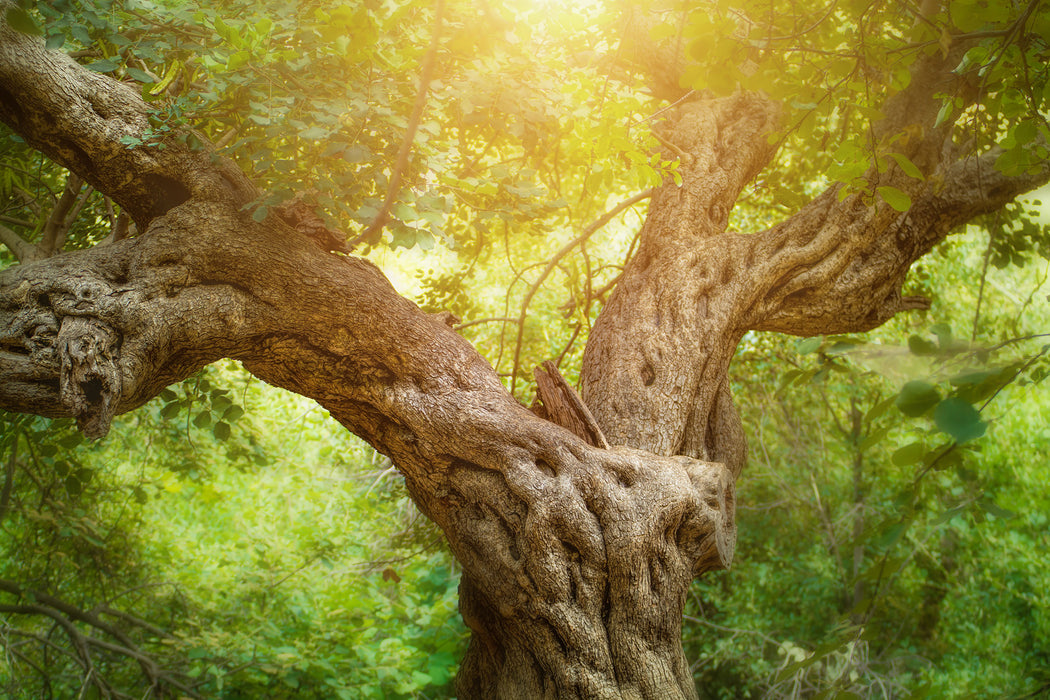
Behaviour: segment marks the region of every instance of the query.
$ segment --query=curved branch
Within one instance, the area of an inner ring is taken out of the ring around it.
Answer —
[[[19,262],[29,262],[46,257],[39,248],[21,237],[14,231],[0,223],[0,243],[5,244]]]
[[[873,329],[903,310],[928,308],[925,300],[901,296],[900,290],[911,264],[930,251],[954,229],[980,215],[996,211],[1017,196],[1050,182],[1050,162],[1044,160],[1037,169],[1018,176],[1007,176],[993,167],[1001,151],[997,147],[982,156],[962,159],[945,168],[937,178],[930,178],[916,195],[910,210],[901,214],[884,203],[866,206],[862,193],[837,203],[835,189],[831,189],[786,223],[747,239],[749,259],[759,260],[756,278],[762,289],[756,289],[744,328],[807,335],[855,332]]]
[[[128,211],[142,232],[153,219],[192,197],[242,206],[256,198],[257,192],[235,166],[221,158],[212,166],[213,151],[205,146],[195,150],[174,136],[164,139],[164,149],[154,148],[157,142],[149,127],[149,107],[132,87],[85,68],[60,51],[46,49],[42,40],[13,30],[6,21],[0,21],[0,119],[23,137],[29,145],[41,151],[110,196]],[[0,4],[4,16],[13,3],[3,0]],[[128,148],[125,141],[139,144]]]
[[[24,598],[26,593],[37,602],[12,605],[0,604],[0,613],[16,615],[43,616],[55,621],[65,632],[76,653],[70,655],[87,673],[87,677],[104,691],[112,695],[114,691],[95,666],[90,648],[97,648],[124,656],[137,663],[151,688],[163,684],[168,685],[193,698],[202,697],[189,686],[175,678],[172,673],[161,668],[155,659],[144,653],[123,633],[101,621],[94,615],[46,594],[34,591],[23,591],[19,596]],[[72,622],[81,622],[110,636],[121,643],[114,643],[80,631]],[[8,581],[0,581],[0,588],[8,592],[19,588]]]
[[[839,185],[830,188],[788,220],[764,232],[738,239],[737,264],[750,269],[751,288],[740,298],[745,309],[738,331],[765,330],[807,335],[865,331],[877,327],[901,311],[928,308],[928,300],[900,295],[909,266],[957,227],[979,215],[999,209],[1016,196],[1050,180],[1050,164],[1046,160],[1024,175],[1008,176],[994,169],[998,147],[978,156],[962,153],[953,142],[953,119],[937,125],[941,94],[953,95],[964,104],[972,104],[981,92],[974,76],[954,71],[971,42],[959,39],[946,54],[931,55],[915,63],[908,87],[887,100],[884,119],[872,126],[879,150],[902,133],[910,135],[892,146],[926,175],[925,179],[910,177],[895,165],[882,174],[873,166],[865,175],[871,189],[839,200]],[[898,212],[878,196],[876,186],[892,186],[908,194],[913,203],[907,212]]]

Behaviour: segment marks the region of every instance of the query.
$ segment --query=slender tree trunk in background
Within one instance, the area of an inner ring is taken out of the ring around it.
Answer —
[[[905,155],[934,177],[923,183],[894,170],[871,178],[910,192],[914,206],[903,214],[861,192],[840,200],[834,187],[770,230],[745,235],[725,229],[737,196],[774,155],[767,136],[778,127],[778,106],[746,91],[719,100],[697,96],[668,111],[662,132],[669,158],[680,158],[682,183],[666,182],[653,196],[640,245],[591,335],[582,367],[583,398],[612,447],[608,449],[526,410],[509,395],[488,363],[444,322],[402,299],[370,262],[336,255],[301,219],[272,215],[257,223],[241,209],[259,193],[231,164],[170,137],[162,149],[124,146],[121,136],[145,137],[147,108],[133,89],[81,67],[41,42],[0,25],[0,120],[122,206],[141,232],[136,238],[15,267],[0,273],[0,406],[10,410],[76,417],[86,434],[104,436],[112,416],[135,408],[212,360],[232,356],[265,381],[315,399],[346,427],[395,460],[418,506],[443,529],[462,568],[461,611],[473,635],[460,675],[461,695],[473,698],[691,698],[697,696],[681,644],[681,614],[690,582],[699,574],[731,564],[735,539],[734,484],[745,463],[744,433],[729,391],[728,369],[737,345],[748,330],[773,330],[803,335],[867,330],[924,301],[900,297],[900,287],[909,266],[958,224],[999,206],[1050,177],[1046,170],[1010,179],[992,169],[995,153],[959,161],[949,142],[950,125],[935,128],[934,86],[952,78],[953,57],[922,63],[907,90],[888,106],[880,134],[920,126]],[[675,86],[679,61],[654,67]]]
[[[856,405],[855,401],[851,401],[851,426],[853,450],[852,475],[852,534],[853,543],[851,576],[853,581],[852,599],[848,602],[850,609],[854,611],[853,617],[858,622],[863,616],[859,608],[867,595],[867,586],[861,576],[865,555],[863,535],[865,524],[865,502],[866,490],[864,480],[864,453],[860,446],[863,437],[862,428],[863,415]]]

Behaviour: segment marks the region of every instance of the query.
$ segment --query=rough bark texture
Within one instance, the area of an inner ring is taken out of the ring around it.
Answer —
[[[141,235],[105,246],[21,265],[0,274],[0,407],[52,416],[75,416],[89,435],[104,435],[112,415],[133,409],[210,361],[230,356],[270,383],[316,399],[343,424],[395,460],[420,508],[442,527],[464,569],[460,608],[474,635],[459,679],[463,698],[692,698],[696,694],[680,641],[681,613],[691,579],[731,562],[735,540],[734,483],[746,461],[744,437],[728,388],[727,371],[737,343],[750,328],[806,335],[868,329],[921,301],[901,298],[899,288],[909,265],[958,224],[1048,179],[1047,169],[1025,178],[1008,179],[988,167],[991,157],[955,160],[946,129],[929,129],[928,96],[907,94],[908,109],[889,110],[888,130],[919,124],[913,160],[938,177],[917,184],[892,171],[881,180],[911,192],[915,206],[904,215],[856,194],[840,202],[830,190],[790,219],[767,231],[744,235],[724,230],[738,192],[773,155],[764,136],[777,125],[778,107],[753,93],[685,102],[670,113],[663,137],[682,158],[683,185],[666,184],[655,193],[637,252],[592,334],[583,367],[584,399],[612,448],[604,449],[523,408],[505,391],[493,369],[439,317],[429,316],[401,297],[371,263],[337,255],[295,216],[254,222],[240,210],[256,190],[229,164],[172,140],[167,149],[124,147],[122,135],[148,140],[146,108],[132,89],[85,70],[36,40],[0,26],[0,120],[130,211]],[[917,91],[951,75],[933,61],[912,83]]]

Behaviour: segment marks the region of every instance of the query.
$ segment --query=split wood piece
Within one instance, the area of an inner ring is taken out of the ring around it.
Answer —
[[[542,367],[534,368],[534,374],[537,384],[537,399],[530,408],[535,414],[560,426],[565,428],[591,445],[609,450],[609,444],[595,419],[578,394],[563,377],[555,364],[549,360],[543,362]]]

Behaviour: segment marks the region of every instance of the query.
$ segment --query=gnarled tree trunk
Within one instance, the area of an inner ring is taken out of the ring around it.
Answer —
[[[915,204],[906,214],[854,194],[840,202],[832,189],[777,227],[748,235],[725,231],[729,212],[741,190],[772,156],[766,137],[777,126],[778,106],[755,94],[685,101],[669,113],[664,135],[682,161],[683,183],[666,182],[654,195],[638,249],[590,338],[583,366],[583,398],[612,447],[605,449],[523,408],[507,393],[492,368],[443,321],[400,297],[371,263],[330,253],[307,229],[273,215],[257,223],[242,210],[258,193],[232,165],[170,137],[164,149],[124,146],[121,136],[145,137],[146,108],[133,89],[91,72],[32,38],[0,25],[0,118],[33,145],[117,201],[136,221],[139,237],[23,265],[0,273],[0,406],[11,410],[76,417],[86,434],[104,436],[113,415],[139,407],[167,385],[222,357],[237,358],[258,378],[318,400],[343,425],[395,460],[418,506],[443,529],[462,568],[461,611],[474,635],[459,678],[464,698],[691,698],[696,694],[680,640],[680,619],[690,581],[703,572],[730,565],[735,540],[734,484],[745,463],[745,438],[728,389],[727,371],[739,339],[751,328],[807,335],[868,329],[921,302],[898,292],[908,266],[957,225],[1048,179],[1048,171],[1009,179],[989,167],[993,155],[957,161],[950,145],[950,126],[933,129],[932,82],[950,79],[951,59],[923,63],[905,94],[908,109],[889,109],[884,131],[920,126],[909,157],[935,177],[919,183],[891,171],[879,181],[909,191]]]

